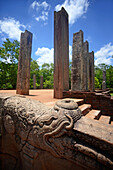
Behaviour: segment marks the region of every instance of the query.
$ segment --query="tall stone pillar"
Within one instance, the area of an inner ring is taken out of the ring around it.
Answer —
[[[102,90],[105,90],[106,88],[106,72],[107,71],[103,70],[103,79],[102,86]]]
[[[95,89],[95,85],[94,78],[95,78],[94,73],[94,53],[93,50],[90,54],[89,52],[89,89],[92,93]]]
[[[62,7],[61,11],[57,12],[55,10],[54,15],[54,98],[63,98],[63,91],[68,91],[69,89],[69,36],[68,19],[68,15],[64,8]]]
[[[26,29],[24,33],[21,33],[20,48],[19,56],[18,69],[17,80],[17,84],[16,93],[18,94],[25,95],[29,95],[29,91],[30,75],[30,65],[31,57],[32,41],[32,33],[31,33],[28,31]]]
[[[33,74],[33,89],[36,89],[36,74]]]
[[[72,66],[71,81],[71,90],[73,91],[82,90],[83,86],[81,82],[82,82],[83,76],[83,61],[84,63],[83,58],[83,33],[81,29],[80,31],[74,34],[73,35],[73,40],[72,55]]]
[[[40,89],[43,89],[43,76],[40,76]]]
[[[87,91],[88,89],[88,85],[89,79],[88,81],[89,77],[89,54],[88,56],[89,49],[89,45],[88,41],[87,41],[83,43],[83,57],[81,62],[84,62],[82,64],[83,70],[81,70],[82,78],[81,79],[82,89],[83,91]]]

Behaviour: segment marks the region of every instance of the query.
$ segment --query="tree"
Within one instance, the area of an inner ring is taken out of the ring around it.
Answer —
[[[19,42],[16,40],[15,39],[12,43],[7,37],[6,41],[3,42],[2,47],[0,47],[0,87],[1,89],[16,88],[17,74],[17,69],[18,65],[17,65],[19,53]]]
[[[30,71],[30,88],[33,88],[33,74],[37,75],[36,76],[36,87],[39,88],[40,86],[40,73],[39,66],[36,60],[31,60]]]
[[[53,78],[54,64],[53,63],[49,64],[48,63],[44,63],[42,66],[41,70],[40,71],[40,76],[43,75],[43,79],[44,83],[43,84],[44,88],[49,88],[49,89],[53,88]]]

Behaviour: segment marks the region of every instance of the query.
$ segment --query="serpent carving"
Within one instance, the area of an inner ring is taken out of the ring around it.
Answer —
[[[18,96],[1,96],[1,106],[2,132],[2,144],[1,155],[2,169],[21,169],[37,169],[56,169],[69,169],[74,165],[73,169],[79,168],[80,169],[91,169],[91,164],[98,169],[106,167],[113,168],[112,156],[113,154],[111,150],[109,155],[105,154],[100,149],[98,154],[98,146],[94,146],[90,143],[88,147],[87,143],[88,144],[86,135],[73,129],[76,127],[76,122],[82,121],[82,116],[81,111],[76,103],[72,100],[62,100],[57,102],[53,108],[49,108],[45,105],[37,101]],[[113,147],[112,145],[108,144],[108,151]],[[8,157],[8,160],[4,159],[4,155]],[[81,138],[78,137],[81,135]]]

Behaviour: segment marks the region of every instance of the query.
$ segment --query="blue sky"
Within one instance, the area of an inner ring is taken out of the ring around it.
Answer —
[[[111,57],[113,54],[113,0],[42,0],[38,1],[30,0],[1,0],[0,3],[0,47],[5,39],[5,38],[9,38],[11,41],[15,39],[20,40],[20,34],[26,29],[33,33],[32,54],[32,58],[36,60],[40,66],[45,62],[49,63],[53,62],[54,44],[54,11],[60,10],[62,6],[66,9],[69,15],[69,38],[70,60],[71,61],[73,33],[77,32],[82,29],[84,33],[84,41],[88,40],[89,44],[89,51],[94,51],[95,55],[95,64],[103,63],[113,65],[113,58]]]

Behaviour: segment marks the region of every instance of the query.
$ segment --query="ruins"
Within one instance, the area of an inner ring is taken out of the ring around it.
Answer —
[[[75,170],[77,169],[82,170],[86,169],[88,170],[92,169],[103,170],[108,169],[113,169],[113,126],[105,124],[101,124],[97,121],[92,120],[82,115],[81,111],[77,104],[72,100],[62,100],[57,102],[53,108],[50,108],[36,100],[28,99],[24,97],[20,96],[11,96],[2,94],[0,97],[0,102],[1,108],[0,112],[1,118],[1,131],[2,135],[1,142],[1,148],[0,157],[1,169],[6,170],[4,169],[11,170],[13,169],[18,170],[22,169],[23,170],[54,170],[68,170],[72,169]]]
[[[62,7],[61,11],[56,12],[55,10],[54,15],[54,97],[57,98],[63,98],[63,91],[65,91],[69,90],[69,36],[68,19],[68,15],[64,8]]]
[[[33,74],[33,89],[36,89],[36,74]]]
[[[106,90],[106,72],[107,71],[103,70],[103,79],[102,86],[102,90]]]
[[[83,43],[83,31],[73,34],[72,82],[72,88],[69,92],[69,47],[68,14],[63,7],[60,12],[54,12],[54,60],[55,64],[54,69],[54,97],[59,99],[62,98],[69,98],[57,101],[53,107],[51,107],[36,100],[28,99],[25,96],[0,93],[0,134],[1,132],[0,141],[0,168],[3,170],[58,170],[85,170],[95,169],[100,170],[113,169],[113,99],[108,96],[107,97],[103,94],[97,94],[94,90],[94,52],[89,53],[89,45],[87,41]],[[29,94],[30,65],[32,41],[32,34],[26,30],[25,33],[21,34],[20,52],[19,57],[17,84],[17,94]],[[36,75],[33,75],[33,87],[36,88]],[[40,78],[40,88],[43,88],[43,75]],[[106,81],[105,72],[103,72],[103,81]],[[107,119],[108,125],[103,120]],[[81,99],[76,103],[77,98]],[[82,109],[84,105],[86,109]],[[99,110],[93,110],[95,109],[101,109]],[[68,99],[73,98],[75,99]]]
[[[86,91],[91,90],[89,91],[94,91],[94,52],[89,53],[89,45],[87,41],[85,42],[83,42],[83,32],[81,29],[80,31],[74,34],[73,35],[73,40],[72,57],[72,65],[71,82],[71,90],[74,91]]]
[[[29,91],[30,71],[31,53],[32,45],[32,33],[31,33],[28,31],[26,29],[24,33],[21,33],[20,46],[19,58],[18,65],[17,81],[16,93],[18,94],[25,95],[29,95]]]

